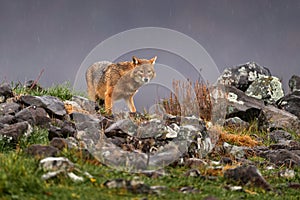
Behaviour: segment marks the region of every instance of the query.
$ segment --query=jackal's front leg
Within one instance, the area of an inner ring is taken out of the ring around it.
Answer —
[[[128,107],[130,110],[130,112],[136,112],[136,108],[134,104],[133,95],[131,96],[127,99],[126,98],[126,103]]]

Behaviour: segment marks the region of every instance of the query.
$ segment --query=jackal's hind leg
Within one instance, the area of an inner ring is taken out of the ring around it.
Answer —
[[[107,114],[112,114],[112,97],[113,87],[107,87],[107,91],[105,93],[105,101],[104,99],[105,103],[105,110]]]

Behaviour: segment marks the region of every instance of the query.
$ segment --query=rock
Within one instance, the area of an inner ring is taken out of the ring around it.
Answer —
[[[291,140],[278,140],[280,141],[276,144],[271,144],[269,147],[269,149],[274,149],[272,150],[281,149],[286,149],[291,151],[292,150],[300,150],[300,142],[295,141]]]
[[[224,124],[224,128],[225,127],[236,129],[248,129],[249,127],[249,123],[244,121],[238,117],[232,117],[234,118],[229,118],[225,120]]]
[[[69,137],[73,137],[75,135],[76,131],[75,123],[74,125],[72,122],[68,121],[65,120],[60,126],[61,127],[53,126],[51,125],[49,129],[49,134],[48,136],[49,140],[52,140],[52,138],[59,137],[65,138]]]
[[[164,133],[165,135],[164,137],[169,134],[169,137],[172,137],[172,132],[175,132],[175,137],[177,136],[176,131],[174,131],[170,128],[168,129],[161,120],[153,119],[152,120],[146,121],[141,123],[138,127],[135,133],[132,134],[132,133],[127,130],[122,129],[124,131],[130,135],[133,136],[140,138],[156,138],[161,137]]]
[[[153,190],[151,190],[151,187],[145,184],[144,183],[143,181],[135,180],[134,180],[115,179],[111,180],[107,180],[103,185],[110,189],[124,189],[136,194],[140,193],[142,194],[147,193],[145,194],[153,193]]]
[[[24,95],[26,96],[21,96],[20,101],[28,105],[40,107],[42,107],[51,113],[48,114],[53,114],[59,117],[62,117],[67,114],[65,109],[64,104],[59,98],[51,96],[34,96]]]
[[[259,66],[259,65],[253,62],[248,62],[248,63],[228,68],[225,69],[222,74],[218,79],[218,83],[226,85],[230,85],[242,91],[246,91],[252,82],[262,76],[271,76],[270,72],[267,68]]]
[[[254,97],[258,99],[261,99],[270,104],[272,104],[284,96],[284,95],[281,82],[277,77],[271,76],[260,76],[251,83],[251,84],[245,92],[246,95]]]
[[[290,78],[289,83],[289,87],[291,91],[291,92],[298,91],[300,90],[300,77],[296,75],[294,75]]]
[[[299,190],[300,188],[300,183],[294,183],[292,182],[288,184],[289,189],[290,188]]]
[[[232,145],[225,142],[223,144],[223,148],[225,151],[225,153],[229,154],[237,158],[244,158],[245,156],[245,150],[248,148]]]
[[[50,142],[50,144],[51,146],[56,148],[60,150],[60,151],[63,150],[63,149],[68,147],[67,141],[63,138],[60,138],[57,137],[53,138]]]
[[[165,176],[168,174],[163,170],[165,169],[160,169],[156,170],[142,170],[136,173],[139,175],[142,174],[150,178],[156,178]]]
[[[119,135],[123,133],[125,133],[131,136],[136,135],[138,127],[132,120],[128,119],[122,119],[115,122],[107,128],[105,130],[105,134],[108,136]]]
[[[5,102],[7,98],[13,97],[13,94],[11,86],[9,84],[3,83],[5,84],[1,84],[0,87],[0,103],[1,103]]]
[[[49,117],[47,113],[43,108],[34,106],[31,106],[24,109],[23,109],[15,115],[15,120],[18,122],[26,121],[32,125],[40,126],[45,127],[49,127],[51,119]]]
[[[224,172],[224,177],[230,180],[233,180],[239,182],[244,185],[248,183],[250,183],[257,187],[263,188],[263,189],[268,191],[271,190],[271,186],[270,185],[264,178],[256,167],[252,165],[248,166],[244,165],[242,166],[240,166],[233,169],[229,169]]]
[[[228,104],[227,105],[227,113],[226,118],[238,117],[243,120],[247,122],[250,122],[258,118],[262,108],[264,107],[264,102],[261,100],[245,95],[245,93],[233,87],[229,86],[225,86],[225,88],[227,93],[228,94],[223,96],[227,96],[227,100]]]
[[[275,164],[278,166],[280,166],[284,164],[288,166],[288,167],[299,166],[300,166],[300,156],[297,155],[288,150],[284,149],[280,149],[278,150],[272,150],[264,151],[259,153],[258,156],[268,159],[270,162]]]
[[[52,156],[56,156],[60,151],[56,148],[52,146],[44,145],[34,144],[25,149],[25,152],[30,155],[33,156],[41,158]]]
[[[92,121],[99,122],[100,120],[94,116],[92,115],[82,113],[76,112],[75,112],[71,114],[71,118],[74,120],[75,124],[88,121]]]
[[[0,116],[0,123],[5,124],[12,124],[16,121],[15,120],[14,121],[15,117],[9,114],[4,114],[6,115]]]
[[[232,165],[233,161],[230,157],[222,157],[220,161],[221,164],[228,165]]]
[[[86,98],[79,96],[73,96],[71,99],[71,101],[73,101],[77,103],[83,110],[87,111],[91,114],[95,114],[98,109],[99,111],[99,108],[97,104],[97,103],[94,102]]]
[[[80,105],[77,103],[73,101],[67,100],[65,100],[64,103],[65,108],[68,114],[70,114],[74,112],[78,112],[85,113],[87,114],[88,112],[82,109]]]
[[[260,130],[268,130],[270,131],[278,129],[284,129],[293,130],[297,132],[299,132],[300,128],[300,122],[298,118],[294,115],[286,111],[282,110],[270,105],[263,107],[261,112],[258,118],[258,126]]]
[[[283,177],[289,179],[293,179],[295,176],[295,171],[291,169],[286,169],[282,171],[280,171],[278,175],[280,176],[278,177]]]
[[[12,102],[13,103],[1,103],[0,106],[0,116],[2,115],[9,114],[13,114],[13,115],[19,111],[20,109],[20,105],[16,103]]]
[[[185,162],[185,166],[191,168],[199,168],[199,167],[208,165],[207,162],[206,163],[203,159],[195,158],[188,158]]]
[[[269,137],[271,141],[276,143],[280,141],[281,140],[288,140],[292,139],[292,135],[289,133],[283,130],[276,130],[272,131],[272,132],[268,134],[268,138]]]
[[[299,118],[300,120],[300,90],[296,90],[291,93],[285,96],[279,100],[278,101],[277,103],[278,107],[288,112],[293,114]]]
[[[75,138],[83,142],[85,147],[83,147],[89,149],[87,150],[94,149],[95,145],[99,140],[100,136],[103,132],[103,130],[99,123],[100,121],[99,119],[91,115],[75,112],[71,114],[72,119],[74,120],[76,129]]]
[[[44,180],[49,180],[47,179],[53,178],[61,174],[65,175],[65,177],[69,177],[72,181],[77,182],[83,182],[85,177],[89,179],[90,180],[95,179],[87,172],[83,172],[75,166],[76,165],[66,158],[62,157],[48,157],[41,160],[40,159],[39,168],[45,171],[49,171],[48,173],[44,174],[40,177]],[[79,176],[75,174],[81,174],[83,176]],[[77,173],[73,173],[74,170]]]
[[[193,187],[187,186],[183,187],[182,186],[179,190],[179,192],[181,192],[185,194],[191,193],[194,194],[202,192],[200,190]]]
[[[33,129],[32,128],[30,124],[26,121],[22,122],[21,122],[9,125],[4,127],[5,128],[0,129],[0,135],[6,135],[8,137],[12,137],[13,141],[16,142],[18,141],[21,136],[26,135],[24,136],[30,135]]]
[[[187,171],[184,175],[184,176],[189,177],[199,177],[201,174],[199,170],[197,169],[191,169]]]

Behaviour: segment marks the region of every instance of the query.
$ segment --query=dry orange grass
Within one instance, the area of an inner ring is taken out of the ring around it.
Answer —
[[[202,82],[196,81],[193,85],[192,81],[182,82],[174,80],[173,83],[173,87],[174,93],[171,93],[169,98],[163,101],[163,106],[167,113],[178,116],[186,116],[190,115],[197,114],[203,119],[207,121],[211,121],[212,111],[212,104],[208,85]]]
[[[260,143],[255,140],[254,140],[248,135],[232,134],[225,132],[220,132],[219,139],[218,143],[220,144],[221,143],[226,142],[240,146],[243,146],[252,147],[256,146]]]

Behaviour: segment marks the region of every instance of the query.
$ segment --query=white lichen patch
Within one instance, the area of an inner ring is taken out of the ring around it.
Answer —
[[[258,77],[257,72],[258,71],[252,71],[254,72],[250,71],[248,76],[248,80],[251,81],[253,81]]]
[[[240,72],[239,76],[247,76],[248,74],[248,73],[245,67],[243,66],[239,68],[238,71]]]
[[[243,101],[239,101],[238,99],[238,95],[234,93],[230,92],[229,91],[228,96],[227,98],[229,102],[237,103],[238,104],[242,105],[245,103]]]

